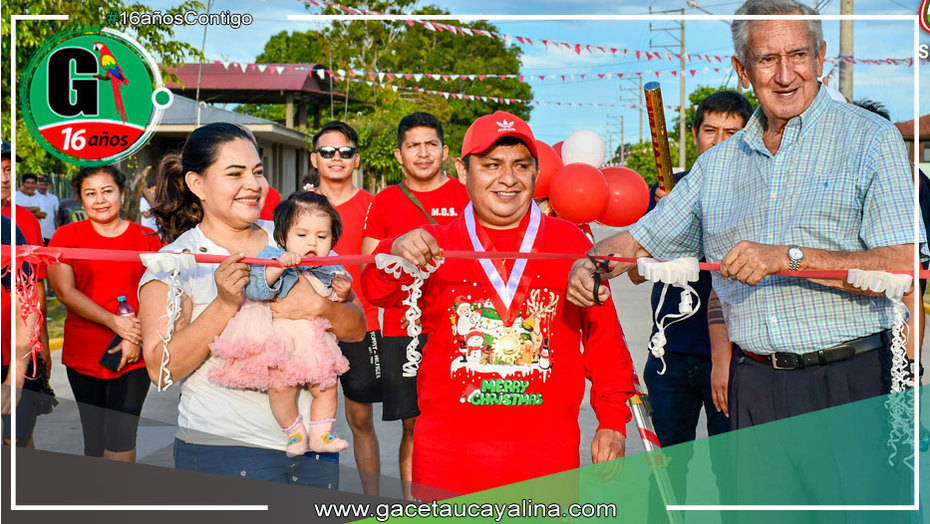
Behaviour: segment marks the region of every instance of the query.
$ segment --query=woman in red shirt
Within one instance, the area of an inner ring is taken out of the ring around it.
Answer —
[[[116,262],[101,260],[78,260],[62,257],[60,264],[47,267],[53,289],[68,311],[65,322],[62,360],[80,412],[84,436],[84,455],[135,462],[135,445],[139,416],[150,383],[141,353],[141,325],[137,318],[117,315],[118,298],[123,296],[134,310],[138,310],[137,288],[145,267],[139,262]],[[162,245],[153,230],[119,217],[125,189],[125,177],[115,166],[82,168],[72,179],[72,191],[81,201],[89,219],[65,225],[57,230],[49,243],[50,247],[75,247],[114,250],[157,251]],[[104,352],[121,355],[115,372],[100,364]],[[116,334],[123,339],[116,347],[107,351]]]

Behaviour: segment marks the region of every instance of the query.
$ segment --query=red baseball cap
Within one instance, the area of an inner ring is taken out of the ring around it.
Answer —
[[[471,154],[481,154],[485,152],[499,139],[505,137],[514,137],[523,141],[534,158],[538,158],[536,141],[529,125],[522,119],[510,113],[503,111],[497,111],[492,114],[483,116],[474,121],[468,129],[464,137],[462,147],[462,157]]]

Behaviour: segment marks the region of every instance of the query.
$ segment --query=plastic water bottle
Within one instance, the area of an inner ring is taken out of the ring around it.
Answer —
[[[109,351],[117,346],[124,340],[116,333],[106,349],[100,363],[112,371],[116,371],[120,361],[122,353],[121,350],[111,355]],[[134,317],[137,313],[127,301],[125,296],[118,296],[118,306],[116,310],[116,315],[124,317]]]
[[[125,296],[118,296],[118,306],[115,313],[119,316],[128,317],[134,317],[136,314],[136,312],[132,306],[128,304],[127,300]]]
[[[132,306],[127,301],[126,296],[118,296],[118,306],[115,313],[119,316],[124,317],[135,317],[136,312]],[[111,343],[110,348],[114,347],[120,343],[122,339],[119,335],[115,335]]]

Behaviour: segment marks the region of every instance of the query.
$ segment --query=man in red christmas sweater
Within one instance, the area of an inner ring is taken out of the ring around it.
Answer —
[[[625,400],[634,393],[631,362],[612,301],[586,310],[566,302],[564,278],[572,264],[567,260],[481,260],[448,258],[424,283],[420,304],[424,332],[429,334],[419,366],[417,385],[420,415],[415,427],[413,454],[414,495],[421,500],[473,492],[579,467],[579,407],[585,391],[585,376],[592,381],[590,400],[600,423],[590,448],[593,463],[622,457],[625,449],[625,427],[631,416]],[[421,266],[441,256],[443,250],[583,253],[592,245],[578,227],[566,221],[542,215],[532,199],[538,169],[536,144],[529,126],[517,116],[501,111],[477,119],[465,134],[461,159],[455,160],[460,179],[464,180],[472,203],[450,225],[427,225],[402,236],[380,242],[374,252],[395,254]],[[400,305],[407,293],[400,288],[411,279],[397,279],[369,264],[362,276],[362,290],[372,303],[385,307]]]

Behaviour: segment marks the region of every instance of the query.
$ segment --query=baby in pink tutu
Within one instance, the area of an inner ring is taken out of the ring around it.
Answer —
[[[227,387],[267,391],[272,414],[287,436],[286,453],[290,456],[300,455],[309,450],[316,452],[337,452],[348,448],[348,442],[334,436],[331,430],[338,404],[336,379],[348,370],[348,362],[342,353],[328,321],[322,318],[293,320],[273,319],[267,300],[286,296],[300,278],[306,278],[320,295],[342,303],[351,293],[351,282],[341,266],[295,267],[304,256],[329,256],[342,231],[341,218],[325,196],[309,192],[295,192],[274,209],[274,238],[286,251],[269,246],[262,250],[258,258],[277,258],[285,268],[256,265],[251,267],[249,281],[245,289],[246,299],[238,312],[210,346],[212,353],[220,362],[209,373],[210,380]],[[309,435],[298,409],[297,399],[300,388],[307,386],[313,396],[310,412]]]

